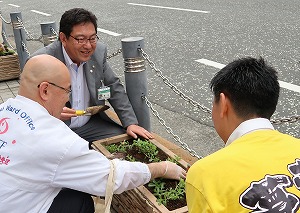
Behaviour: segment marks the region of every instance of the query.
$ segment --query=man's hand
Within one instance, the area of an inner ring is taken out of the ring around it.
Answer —
[[[130,125],[128,126],[126,131],[129,136],[131,136],[136,139],[138,136],[136,135],[138,135],[146,139],[152,139],[154,138],[151,133],[142,127],[141,127],[137,125]]]
[[[75,117],[77,116],[76,114],[76,110],[66,107],[64,107],[62,112],[61,115],[60,119],[62,120],[62,121],[71,119],[71,117]]]

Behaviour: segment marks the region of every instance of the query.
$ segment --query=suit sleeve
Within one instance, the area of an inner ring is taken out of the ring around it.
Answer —
[[[127,128],[129,125],[134,124],[138,124],[138,122],[135,114],[131,104],[125,91],[125,89],[120,80],[115,73],[114,73],[106,59],[107,53],[107,47],[102,44],[101,48],[104,53],[102,56],[103,58],[103,65],[104,83],[105,85],[110,87],[111,93],[111,97],[109,100],[109,102],[114,109],[120,120],[124,128]]]

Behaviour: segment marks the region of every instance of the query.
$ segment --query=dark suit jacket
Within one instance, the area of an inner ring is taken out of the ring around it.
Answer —
[[[138,124],[138,122],[133,109],[124,88],[119,79],[108,64],[106,59],[107,55],[107,47],[102,43],[98,42],[96,49],[90,60],[85,63],[83,67],[84,75],[86,79],[91,98],[91,105],[102,105],[106,102],[98,100],[97,90],[101,85],[101,80],[103,80],[105,86],[109,86],[111,90],[111,97],[108,101],[114,109],[122,123],[123,127],[127,128],[126,127],[132,124]],[[59,41],[55,41],[49,45],[38,50],[31,55],[31,57],[42,54],[48,54],[54,56],[65,64],[65,62],[62,50],[62,43]],[[103,112],[101,118],[107,119],[107,115],[106,117]]]

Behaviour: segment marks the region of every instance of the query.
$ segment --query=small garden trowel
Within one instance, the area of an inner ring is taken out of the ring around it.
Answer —
[[[90,116],[102,111],[104,111],[110,108],[108,105],[100,105],[98,106],[93,106],[86,108],[88,109],[82,110],[76,110],[76,115],[79,116]]]

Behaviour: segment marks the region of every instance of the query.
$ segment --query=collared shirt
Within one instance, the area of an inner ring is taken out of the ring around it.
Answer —
[[[246,134],[257,130],[268,129],[274,130],[274,128],[273,126],[269,120],[264,118],[254,118],[256,119],[251,119],[243,122],[234,130],[228,139],[225,145],[226,146],[230,145],[233,141]]]
[[[90,96],[86,80],[84,76],[83,70],[83,66],[86,62],[81,63],[78,68],[77,63],[73,63],[73,62],[68,55],[64,47],[62,45],[62,49],[63,53],[66,63],[66,65],[69,70],[71,77],[71,85],[72,91],[71,96],[72,94],[71,101],[71,105],[73,109],[83,110],[87,108],[89,105],[90,100]],[[71,120],[70,128],[75,128],[80,127],[87,123],[89,121],[90,117],[91,116],[80,116],[76,117],[72,117]]]

